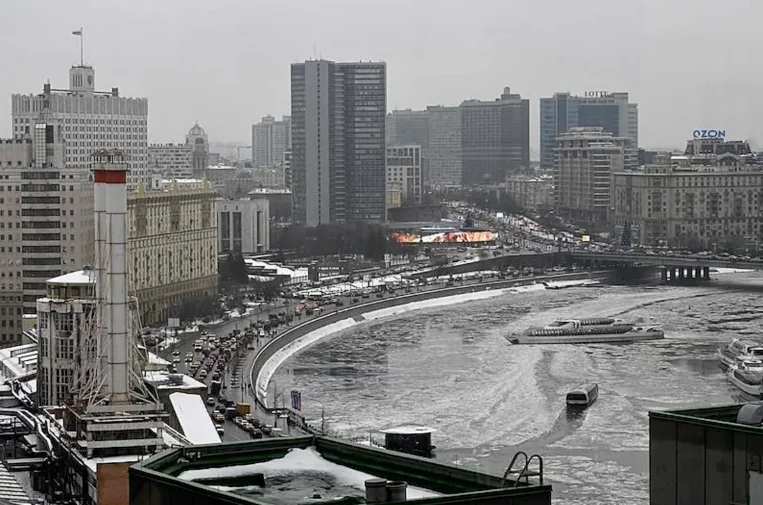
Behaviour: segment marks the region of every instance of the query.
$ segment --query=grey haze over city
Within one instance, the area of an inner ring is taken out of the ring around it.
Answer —
[[[80,62],[79,39],[70,32],[85,28],[85,62],[95,67],[97,90],[118,86],[124,96],[148,97],[150,106],[149,142],[181,142],[189,124],[199,121],[213,140],[239,142],[249,138],[251,125],[265,115],[290,114],[290,63],[321,57],[337,61],[386,60],[388,109],[420,109],[430,105],[456,105],[469,98],[492,100],[507,86],[531,101],[531,143],[534,160],[538,154],[538,99],[563,90],[581,95],[588,90],[626,91],[639,106],[640,144],[647,148],[679,147],[697,127],[725,129],[732,138],[763,139],[758,115],[763,74],[757,64],[763,45],[758,33],[763,3],[737,0],[727,2],[634,0],[630,2],[546,0],[480,0],[469,2],[320,0],[296,0],[292,2],[171,0],[6,2],[0,14],[0,43],[6,48],[0,96],[39,90],[48,79],[54,87],[66,87],[68,66]],[[0,100],[0,114],[10,119],[10,100]],[[10,120],[0,123],[0,137],[10,136]]]

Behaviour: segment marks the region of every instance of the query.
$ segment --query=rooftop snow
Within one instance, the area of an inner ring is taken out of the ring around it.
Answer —
[[[345,493],[355,493],[360,497],[364,496],[366,480],[378,477],[326,460],[313,446],[302,449],[296,448],[289,451],[284,457],[254,464],[226,467],[184,471],[178,477],[182,480],[190,480],[244,476],[262,473],[267,483],[268,479],[279,480],[279,485],[271,496],[267,485],[264,490],[263,500],[276,503],[298,503],[304,496],[306,491],[313,492],[316,488],[320,488],[323,499],[342,498]],[[441,495],[429,490],[408,486],[407,491],[408,499],[419,499]],[[235,493],[248,493],[258,486],[245,486],[247,487],[226,489]],[[292,477],[287,481],[283,481],[283,477]],[[300,486],[300,480],[304,480]]]
[[[182,384],[175,384],[170,381],[170,374],[165,371],[144,371],[143,375],[146,382],[159,389],[166,389],[170,388],[175,389],[191,389],[206,388],[206,385],[187,375],[183,374],[171,374],[181,376],[183,381]]]
[[[90,285],[95,283],[95,272],[92,270],[77,270],[79,271],[72,272],[55,277],[47,281],[48,284],[53,284],[70,285],[74,284],[81,285]]]
[[[170,401],[184,435],[192,444],[207,444],[220,443],[221,441],[219,436],[202,399],[199,395],[183,393],[178,392],[169,395]]]

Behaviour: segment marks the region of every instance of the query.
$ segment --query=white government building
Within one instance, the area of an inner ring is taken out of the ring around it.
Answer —
[[[118,88],[114,87],[109,91],[95,91],[95,71],[91,66],[81,65],[70,68],[69,89],[53,89],[50,84],[44,84],[42,93],[12,94],[12,117],[14,138],[31,133],[33,123],[43,109],[48,107],[58,123],[63,126],[63,136],[66,143],[65,160],[67,168],[88,168],[89,155],[102,148],[118,149],[126,153],[128,161],[128,189],[132,189],[142,182],[150,186],[150,174],[148,168],[148,143],[147,138],[148,102],[147,98],[133,98],[121,97]]]

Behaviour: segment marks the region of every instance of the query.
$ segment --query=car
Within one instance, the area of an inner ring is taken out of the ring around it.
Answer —
[[[178,350],[174,350],[172,354],[174,356],[178,356],[180,355],[180,351]]]
[[[214,421],[217,423],[224,423],[225,420],[225,416],[221,413],[218,412],[214,414]]]
[[[173,363],[178,364],[176,363],[180,363],[180,358],[176,356],[172,359]]]
[[[217,425],[216,428],[218,435],[224,435],[225,432],[224,427],[223,425]]]
[[[216,402],[215,398],[213,396],[209,396],[211,397],[208,397],[206,403],[210,406],[214,406]]]
[[[239,426],[244,422],[244,419],[242,417],[238,416],[233,419],[233,421],[234,423]]]

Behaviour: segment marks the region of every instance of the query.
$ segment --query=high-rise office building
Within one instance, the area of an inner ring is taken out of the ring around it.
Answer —
[[[429,118],[429,185],[436,189],[461,187],[462,183],[462,121],[460,107],[430,106],[427,110]]]
[[[552,98],[540,98],[540,128],[541,168],[552,168],[554,164],[554,150],[556,146],[556,138],[574,127],[601,127],[616,137],[629,137],[632,141],[632,147],[638,147],[638,105],[629,101],[628,93],[622,92],[611,93],[600,91],[586,93],[583,97],[564,93],[556,93]]]
[[[467,185],[485,183],[502,183],[509,174],[529,169],[530,158],[529,127],[529,100],[521,98],[520,94],[513,94],[507,86],[500,97],[493,101],[469,100],[461,103],[462,131],[463,183]]]
[[[427,110],[416,110],[407,109],[403,110],[395,110],[386,115],[386,146],[400,145],[404,144],[421,146],[421,154],[422,182],[425,186],[429,185],[428,165],[429,147],[429,114]]]
[[[29,124],[30,134],[23,133],[12,140],[0,141],[0,341],[20,340],[22,314],[35,314],[36,300],[45,294],[45,280],[79,269],[85,264],[92,264],[94,257],[93,185],[86,169],[65,167],[64,127],[54,119],[48,108],[38,112],[38,117]]]
[[[261,122],[252,126],[252,155],[253,165],[255,168],[268,167],[272,167],[283,163],[284,153],[291,149],[291,117],[284,115],[281,121],[277,121],[271,116],[266,116],[262,118]]]
[[[292,151],[293,221],[314,226],[335,221],[366,221],[377,222],[386,220],[385,182],[386,178],[385,143],[386,88],[386,64],[382,62],[337,63],[324,60],[316,60],[291,65],[292,126]]]
[[[62,127],[65,144],[65,163],[67,168],[88,169],[89,155],[101,148],[115,148],[125,152],[128,160],[128,188],[134,188],[139,182],[150,184],[150,173],[148,169],[147,132],[148,100],[144,98],[130,98],[120,97],[118,88],[114,87],[109,91],[96,91],[94,69],[89,66],[75,66],[70,69],[70,89],[52,89],[49,83],[44,85],[42,94],[12,95],[12,106],[13,136],[18,137],[32,133],[32,125],[43,109],[48,109]]]

